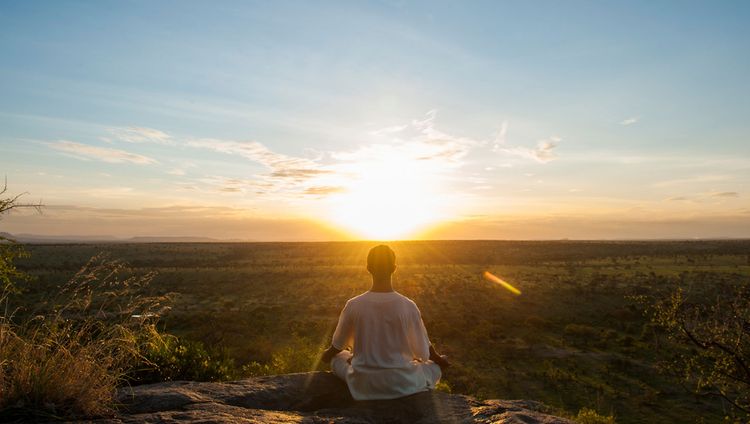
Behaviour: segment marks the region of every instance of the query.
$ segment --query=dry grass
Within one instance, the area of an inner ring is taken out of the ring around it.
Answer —
[[[141,289],[151,281],[153,274],[134,276],[122,262],[109,260],[106,256],[97,256],[79,271],[61,290],[58,298],[48,304],[32,318],[19,323],[8,310],[9,296],[2,297],[6,312],[0,316],[0,369],[0,418],[31,415],[49,418],[68,418],[106,416],[113,412],[117,385],[122,384],[129,369],[142,362],[141,347],[144,334],[150,334],[164,298],[146,297],[141,295]]]
[[[103,415],[109,413],[117,381],[117,358],[110,355],[111,347],[102,342],[92,343],[81,339],[79,335],[58,337],[51,335],[20,336],[7,326],[0,337],[0,355],[6,359],[0,369],[0,407],[10,414],[32,411],[36,414],[47,415],[51,417],[65,417],[83,415]]]

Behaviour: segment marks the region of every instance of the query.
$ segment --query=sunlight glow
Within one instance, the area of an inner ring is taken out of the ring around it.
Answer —
[[[335,224],[346,229],[359,237],[381,240],[390,240],[415,236],[440,220],[445,216],[445,208],[442,204],[443,198],[436,188],[440,184],[436,179],[436,174],[429,164],[417,160],[400,157],[394,151],[387,155],[382,153],[371,159],[360,161],[350,169],[352,179],[342,184],[346,187],[341,193],[331,197],[329,215]]]
[[[493,274],[486,270],[483,274],[484,278],[499,285],[503,287],[511,292],[516,295],[520,295],[522,292],[510,284]]]

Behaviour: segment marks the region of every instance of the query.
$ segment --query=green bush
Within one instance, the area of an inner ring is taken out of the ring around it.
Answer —
[[[127,378],[133,384],[143,384],[164,381],[184,380],[199,381],[220,381],[234,379],[240,376],[234,361],[225,350],[209,351],[202,343],[182,340],[175,336],[168,334],[159,333],[153,325],[144,331],[139,342],[139,350],[141,363],[128,372]]]
[[[450,385],[447,380],[443,379],[441,379],[437,384],[435,388],[436,391],[438,391],[446,393],[452,393],[452,389]]]
[[[273,353],[270,362],[263,364],[254,361],[242,367],[243,374],[250,376],[273,375],[300,372],[310,372],[318,369],[325,364],[320,364],[320,357],[323,351],[322,347],[317,345],[309,340],[294,334],[291,340],[287,345]]]
[[[30,278],[27,274],[20,271],[16,268],[15,263],[16,259],[30,256],[23,248],[23,247],[4,237],[0,236],[0,293],[15,293],[19,291],[18,283],[22,281],[26,281]]]
[[[574,418],[573,416],[573,420],[580,424],[615,424],[616,422],[614,416],[611,415],[607,416],[601,415],[592,409],[586,408],[582,408]]]

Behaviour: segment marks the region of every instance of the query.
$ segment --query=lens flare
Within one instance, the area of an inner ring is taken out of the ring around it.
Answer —
[[[493,274],[486,270],[483,274],[484,278],[501,286],[505,288],[511,292],[516,295],[520,295],[522,292],[510,284]]]

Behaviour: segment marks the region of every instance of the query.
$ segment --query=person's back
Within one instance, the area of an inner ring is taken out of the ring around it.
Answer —
[[[353,397],[358,400],[397,398],[434,388],[441,376],[440,365],[447,366],[448,362],[432,349],[419,310],[414,302],[393,290],[390,281],[390,276],[395,268],[395,256],[390,248],[382,245],[373,248],[368,256],[368,269],[373,275],[373,286],[371,290],[349,300],[342,311],[333,338],[331,348],[324,354],[323,361],[330,360],[332,369],[336,375],[345,380]]]

